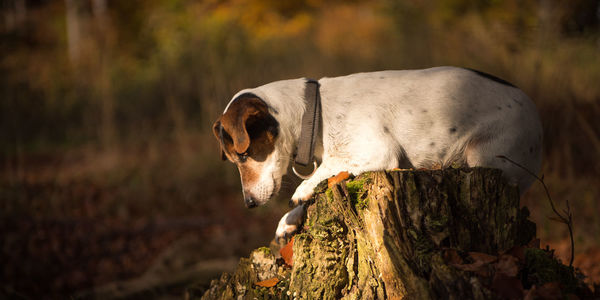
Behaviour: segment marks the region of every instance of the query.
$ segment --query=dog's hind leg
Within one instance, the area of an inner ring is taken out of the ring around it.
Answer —
[[[531,172],[535,174],[539,172],[541,164],[541,140],[537,141],[533,138],[504,134],[506,135],[484,139],[474,139],[470,141],[465,150],[465,159],[469,167],[480,166],[501,169],[509,183],[518,185],[521,195],[529,187],[534,180],[534,177],[520,167],[497,156],[505,156],[521,165]]]
[[[304,221],[305,209],[304,205],[299,205],[284,215],[279,222],[276,231],[276,240],[281,241],[285,241],[295,233],[298,231]]]

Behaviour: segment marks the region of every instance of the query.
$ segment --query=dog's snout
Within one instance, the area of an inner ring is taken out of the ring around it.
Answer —
[[[257,203],[255,200],[255,199],[250,196],[246,196],[244,200],[245,200],[245,204],[247,208],[253,208],[259,205]]]

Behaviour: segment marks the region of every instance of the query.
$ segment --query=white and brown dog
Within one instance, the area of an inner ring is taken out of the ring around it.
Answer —
[[[533,182],[533,177],[517,166],[497,157],[502,154],[534,172],[539,172],[541,163],[542,129],[535,105],[522,91],[509,83],[487,74],[472,70],[453,67],[439,67],[422,70],[388,71],[355,74],[347,76],[322,79],[318,80],[322,111],[321,115],[322,127],[315,139],[314,157],[319,164],[313,174],[299,185],[292,197],[293,204],[300,204],[311,197],[313,190],[319,182],[345,170],[356,175],[362,172],[398,168],[422,168],[445,167],[458,163],[467,165],[500,168],[511,182],[518,185],[522,193]],[[290,170],[301,131],[301,121],[311,99],[306,99],[307,78],[271,82],[258,88],[242,90],[235,95],[213,127],[216,136],[222,148],[222,159],[228,159],[237,165],[241,176],[244,198],[247,208],[262,205],[277,194],[281,186],[282,176]],[[303,210],[301,205],[282,217],[276,233],[277,237],[293,233],[301,221]]]

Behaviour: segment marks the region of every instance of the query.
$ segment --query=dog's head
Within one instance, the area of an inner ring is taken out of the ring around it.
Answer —
[[[221,159],[227,159],[237,165],[241,178],[245,204],[249,209],[263,204],[278,193],[281,185],[282,169],[286,169],[281,164],[277,147],[277,141],[279,134],[279,124],[270,112],[266,103],[258,97],[251,95],[242,95],[231,103],[224,114],[213,124],[213,131],[221,147]]]

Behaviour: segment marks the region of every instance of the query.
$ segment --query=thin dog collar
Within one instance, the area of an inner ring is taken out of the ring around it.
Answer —
[[[295,166],[292,167],[293,172],[299,177],[303,179],[309,178],[317,170],[317,163],[314,157],[314,150],[317,138],[318,135],[321,129],[321,99],[319,89],[320,85],[317,80],[307,79],[306,83],[305,92],[306,109],[302,118],[301,133],[298,142],[294,161],[295,163],[305,167],[312,163],[314,164],[314,169],[310,175],[301,175],[295,170]]]

